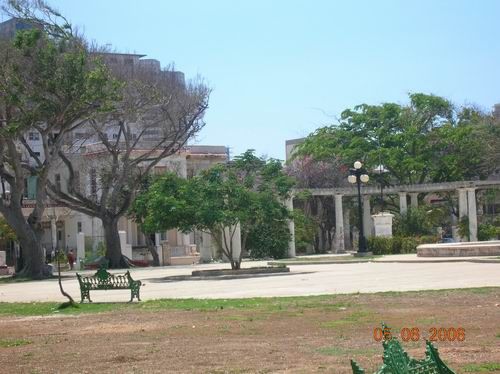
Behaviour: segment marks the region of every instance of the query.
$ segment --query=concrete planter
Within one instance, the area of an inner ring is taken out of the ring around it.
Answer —
[[[248,268],[236,270],[228,269],[199,270],[193,271],[191,276],[196,276],[205,277],[209,276],[242,275],[260,274],[279,273],[283,273],[291,271],[288,267],[255,267],[253,268]]]
[[[417,247],[417,255],[420,257],[458,257],[481,256],[500,256],[500,241],[483,241],[481,242],[472,242],[450,243],[422,244]]]

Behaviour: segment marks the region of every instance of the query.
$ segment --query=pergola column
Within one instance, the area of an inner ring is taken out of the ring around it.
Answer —
[[[458,195],[459,215],[459,220],[463,217],[468,215],[467,196],[467,190],[462,188],[461,189],[457,189]]]
[[[56,220],[55,218],[51,218],[51,233],[52,249],[55,250],[58,248],[57,237],[57,229]]]
[[[289,219],[288,222],[288,227],[290,234],[290,239],[288,243],[288,257],[296,257],[295,238],[295,228],[293,219]],[[290,213],[293,213],[293,197],[291,197],[286,200],[286,206]]]
[[[477,216],[476,199],[475,188],[468,188],[467,191],[468,199],[467,197],[468,203],[468,211],[469,225],[470,241],[478,241],[477,232]]]
[[[364,236],[367,238],[372,236],[373,227],[373,223],[371,215],[370,195],[363,195],[363,220]]]
[[[417,208],[418,206],[418,193],[410,193],[410,197],[411,207],[413,208]]]
[[[399,198],[400,212],[401,214],[405,214],[407,211],[407,193],[405,192],[399,192]]]
[[[348,207],[343,211],[344,231],[344,248],[352,248],[352,245],[350,235],[350,210]]]
[[[335,248],[337,253],[341,253],[345,251],[344,232],[343,211],[342,200],[342,196],[343,195],[339,194],[334,195],[335,203]]]

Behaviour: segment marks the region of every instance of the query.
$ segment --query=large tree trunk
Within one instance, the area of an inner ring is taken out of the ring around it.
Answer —
[[[106,250],[106,255],[105,255],[109,262],[109,268],[128,268],[129,266],[128,262],[125,259],[122,254],[120,240],[118,230],[118,219],[114,218],[102,218],[102,220],[104,231]]]
[[[41,243],[38,239],[36,233],[26,224],[27,228],[19,239],[20,244],[22,248],[23,258],[23,268],[15,275],[22,277],[28,277],[34,279],[41,279],[47,276],[49,274],[44,274],[44,270],[43,251]]]
[[[44,273],[44,263],[42,246],[34,227],[28,223],[25,217],[23,215],[20,207],[20,212],[6,211],[4,213],[5,219],[15,232],[19,239],[19,243],[22,249],[22,253],[23,265],[20,271],[16,273],[16,276],[27,277],[34,279],[41,279],[48,276],[48,273]]]

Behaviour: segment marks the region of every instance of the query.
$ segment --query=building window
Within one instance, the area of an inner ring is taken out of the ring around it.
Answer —
[[[61,179],[60,174],[55,174],[55,184],[56,190],[60,191],[61,189]]]
[[[40,152],[34,152],[34,154],[36,157],[40,157]]]
[[[118,134],[117,133],[113,133],[112,135],[113,139],[117,139],[118,138]]]
[[[82,222],[77,222],[77,231],[78,233],[82,232]]]
[[[28,137],[29,140],[31,141],[35,141],[40,139],[40,137],[39,133],[35,132],[29,132]]]

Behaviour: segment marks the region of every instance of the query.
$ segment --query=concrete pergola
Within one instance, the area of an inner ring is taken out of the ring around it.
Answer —
[[[384,188],[383,192],[388,195],[393,194],[399,194],[399,199],[400,213],[406,212],[408,208],[408,194],[410,197],[410,203],[412,207],[418,207],[418,194],[422,193],[426,194],[449,191],[456,191],[458,196],[459,214],[459,219],[468,215],[469,221],[470,241],[477,241],[477,220],[476,191],[481,190],[495,188],[500,188],[500,180],[495,181],[491,180],[483,181],[467,181],[403,185],[393,186]],[[338,251],[342,251],[345,249],[344,240],[343,206],[342,201],[343,197],[352,197],[357,196],[357,187],[343,187],[339,188],[293,189],[292,197],[287,202],[287,208],[293,210],[293,197],[299,193],[307,191],[313,196],[333,196],[335,203],[335,214],[336,222],[335,243]],[[363,186],[361,191],[363,200],[363,225],[367,233],[371,233],[372,223],[370,201],[370,196],[381,194],[380,186]],[[289,244],[289,256],[295,257],[294,226],[293,221],[290,221],[289,226],[292,238]]]

